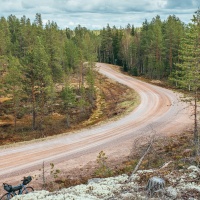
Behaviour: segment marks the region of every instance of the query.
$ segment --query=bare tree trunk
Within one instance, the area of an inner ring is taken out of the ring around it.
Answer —
[[[149,143],[148,147],[141,158],[140,159],[138,163],[132,173],[130,177],[129,178],[130,181],[132,175],[137,171],[141,164],[146,155],[148,154],[151,148],[154,141],[154,137],[152,137]]]
[[[32,129],[35,130],[36,122],[36,113],[35,102],[36,104],[35,96],[35,92],[34,85],[32,82],[32,92],[31,90],[32,94]]]
[[[67,128],[70,128],[70,117],[68,113],[69,111],[67,108],[66,120],[66,124]]]
[[[16,98],[14,94],[13,95],[13,100],[14,114],[14,131],[16,132],[17,116],[17,111],[16,108],[17,110],[16,105],[16,99],[14,98]]]
[[[170,33],[170,48],[169,52],[170,50],[169,55],[169,59],[170,71],[170,75],[172,73],[173,59],[172,45],[172,36]]]
[[[197,115],[197,97],[198,99],[197,94],[197,89],[195,90],[194,105],[194,141],[196,153],[197,156],[199,152],[199,139],[198,130]]]
[[[43,189],[46,189],[46,183],[45,170],[45,164],[43,160],[42,171],[42,177],[43,185]]]

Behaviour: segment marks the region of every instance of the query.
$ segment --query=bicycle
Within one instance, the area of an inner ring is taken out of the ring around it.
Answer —
[[[33,188],[29,186],[27,187],[26,185],[31,182],[32,178],[31,176],[27,176],[29,177],[24,177],[23,181],[22,179],[22,184],[15,186],[10,185],[6,183],[3,183],[3,185],[4,189],[8,192],[7,193],[3,195],[0,199],[1,200],[10,200],[13,196],[18,195],[26,194],[34,191],[34,189]]]

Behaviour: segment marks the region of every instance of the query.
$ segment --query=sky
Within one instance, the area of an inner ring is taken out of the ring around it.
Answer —
[[[109,24],[111,27],[115,25],[117,27],[124,27],[128,24],[134,25],[136,27],[141,27],[146,18],[149,23],[157,14],[161,17],[161,20],[166,20],[169,15],[176,15],[182,21],[186,23],[190,22],[194,13],[200,6],[200,0],[0,0],[0,13],[1,17],[7,17],[12,14],[19,18],[20,18],[24,15],[28,18],[33,22],[35,18],[36,13],[40,13],[44,24],[49,20],[56,22],[60,29],[68,28],[73,29],[79,24],[82,26],[92,30],[101,29]]]

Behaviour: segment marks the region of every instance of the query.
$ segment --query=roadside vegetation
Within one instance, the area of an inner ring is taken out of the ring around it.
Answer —
[[[185,184],[194,182],[197,186],[200,181],[200,174],[194,177],[187,177],[188,170],[189,166],[199,166],[200,162],[199,157],[196,155],[193,140],[193,132],[183,132],[185,133],[173,135],[169,137],[152,135],[147,137],[140,137],[134,142],[132,150],[129,156],[119,160],[111,160],[104,151],[100,151],[96,158],[96,163],[89,163],[81,168],[77,168],[69,171],[64,171],[57,169],[55,164],[53,171],[52,169],[45,174],[46,185],[45,186],[45,190],[52,191],[60,190],[60,189],[82,184],[87,184],[90,179],[98,182],[99,178],[115,177],[119,175],[127,174],[129,178],[135,176],[132,174],[141,158],[147,150],[150,143],[152,142],[151,147],[142,161],[137,170],[138,172],[140,169],[139,178],[133,181],[138,184],[139,190],[141,192],[145,195],[145,188],[149,179],[154,176],[164,178],[167,187],[176,188],[176,185],[180,184],[180,176],[186,177]],[[199,197],[200,191],[191,188],[190,190],[181,192],[182,198]],[[35,177],[40,184],[37,189],[43,188],[43,178],[42,173],[43,169],[41,169],[41,175]],[[55,171],[60,172],[54,174]],[[140,171],[144,170],[144,172]],[[127,181],[127,183],[131,180]]]

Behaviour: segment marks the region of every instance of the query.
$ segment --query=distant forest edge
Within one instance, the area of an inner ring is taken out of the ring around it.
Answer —
[[[122,70],[136,76],[144,76],[151,79],[167,80],[171,84],[181,88],[186,88],[192,91],[198,91],[200,86],[200,10],[198,9],[194,14],[190,24],[185,24],[178,18],[174,15],[170,15],[166,20],[162,21],[158,15],[149,22],[145,20],[140,28],[136,28],[132,25],[128,24],[125,28],[119,28],[107,26],[100,31],[89,30],[79,25],[73,30],[68,28],[61,30],[55,22],[49,21],[43,25],[41,14],[37,13],[34,22],[24,16],[19,19],[15,16],[11,14],[7,19],[1,16],[0,23],[0,95],[1,99],[0,104],[0,115],[7,112],[5,102],[12,104],[12,112],[14,116],[15,124],[18,119],[28,113],[32,114],[32,129],[34,130],[38,128],[43,129],[44,116],[51,112],[54,106],[62,104],[61,110],[67,110],[73,107],[79,108],[80,113],[95,106],[96,90],[95,86],[96,74],[94,71],[94,65],[95,61],[113,64],[121,66]],[[69,125],[68,115],[66,113],[66,124]]]

